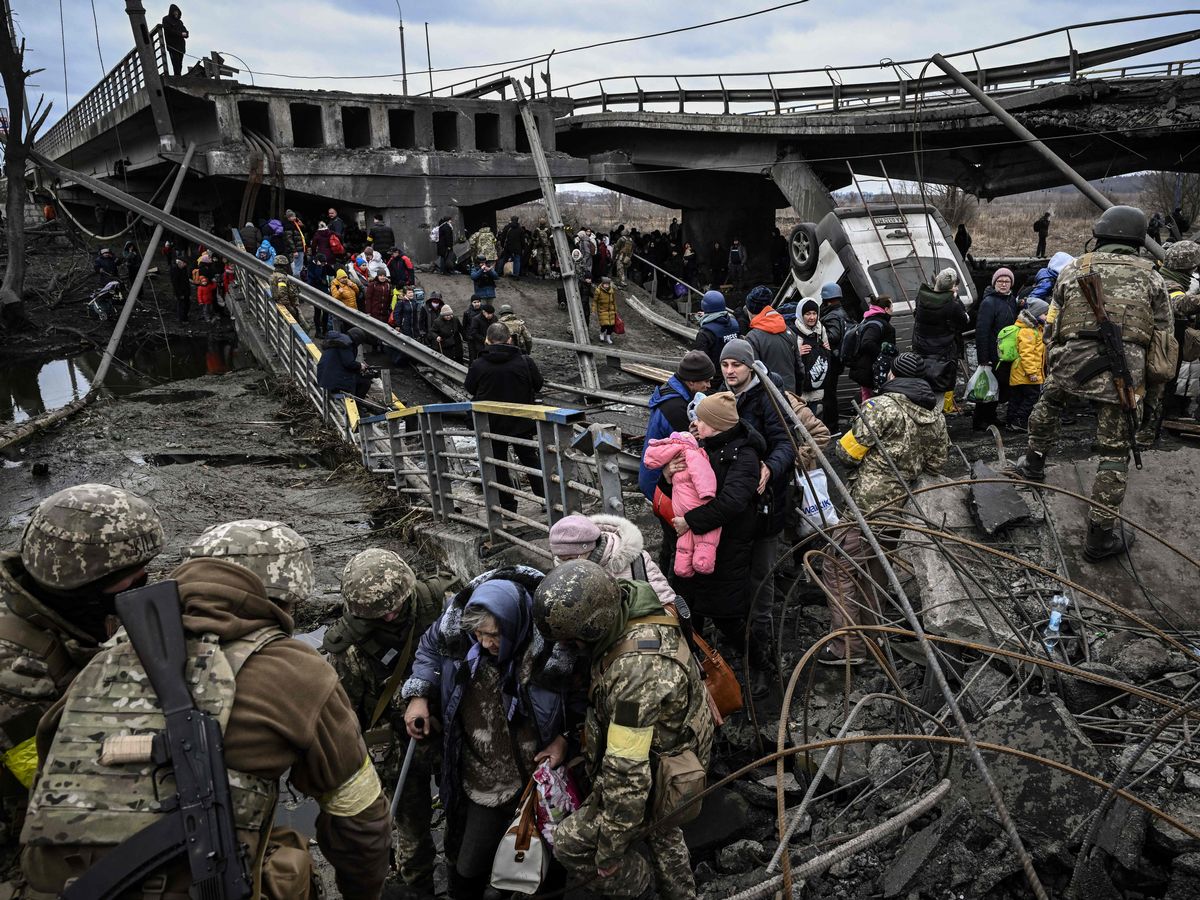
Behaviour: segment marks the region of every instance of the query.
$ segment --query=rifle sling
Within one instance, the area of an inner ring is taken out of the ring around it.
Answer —
[[[164,816],[115,847],[70,884],[62,893],[63,900],[104,900],[117,896],[140,883],[159,869],[187,851],[187,840],[181,816],[176,813]]]
[[[385,711],[399,688],[412,657],[414,648],[414,637],[417,630],[415,624],[409,631],[404,647],[397,660],[396,666],[385,685],[383,690],[373,710],[367,730],[374,728]]]

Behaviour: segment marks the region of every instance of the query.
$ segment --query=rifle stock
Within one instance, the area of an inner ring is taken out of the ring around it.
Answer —
[[[1096,336],[1099,340],[1103,362],[1098,366],[1087,367],[1080,374],[1081,383],[1087,380],[1083,372],[1091,372],[1090,378],[1104,370],[1110,371],[1113,383],[1124,418],[1127,430],[1127,439],[1137,469],[1143,469],[1140,451],[1136,445],[1137,421],[1137,400],[1124,348],[1121,330],[1108,316],[1104,303],[1103,283],[1098,273],[1090,272],[1077,278],[1077,285],[1096,319],[1098,328]]]

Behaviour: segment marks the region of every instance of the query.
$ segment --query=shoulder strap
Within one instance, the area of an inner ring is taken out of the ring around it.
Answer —
[[[409,631],[404,647],[397,660],[396,666],[385,685],[373,709],[367,730],[374,728],[392,700],[402,681],[414,651],[414,638],[417,630],[415,624]]]
[[[643,582],[648,582],[648,575],[643,552],[639,552],[635,557],[631,563],[631,571],[635,580]]]
[[[661,648],[661,641],[657,639],[645,639],[623,638],[614,645],[605,655],[601,663],[601,671],[607,670],[616,659],[623,655],[633,652],[658,652]],[[646,616],[629,620],[626,627],[626,634],[641,625],[658,625],[680,629],[679,619],[668,614]]]
[[[221,649],[230,665],[233,675],[236,677],[245,663],[252,655],[271,643],[289,637],[286,633],[276,626],[266,626],[242,637],[221,645]]]
[[[75,669],[61,642],[50,632],[39,629],[14,612],[8,615],[0,615],[0,640],[5,640],[29,651],[41,659],[46,663],[49,676],[55,684],[65,687]]]

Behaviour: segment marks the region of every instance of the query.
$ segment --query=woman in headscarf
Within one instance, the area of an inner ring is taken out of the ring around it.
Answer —
[[[447,820],[444,849],[451,898],[477,898],[487,889],[495,851],[516,813],[521,792],[542,759],[557,767],[567,758],[568,746],[564,735],[587,706],[584,696],[567,693],[572,663],[561,658],[562,646],[548,647],[532,623],[533,592],[542,576],[537,570],[518,566],[481,574],[453,599],[440,619],[420,638],[412,673],[401,694],[409,702],[404,716],[409,735],[420,740],[430,736],[430,715],[441,721],[443,756],[439,789]]]

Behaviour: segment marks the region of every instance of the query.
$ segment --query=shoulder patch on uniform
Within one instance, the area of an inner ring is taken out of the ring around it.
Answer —
[[[614,724],[626,727],[637,727],[639,718],[640,708],[637,702],[621,700],[615,704],[613,719]]]

